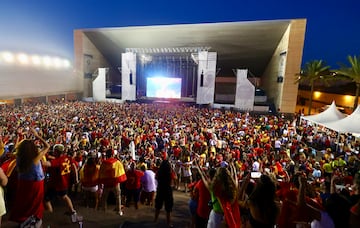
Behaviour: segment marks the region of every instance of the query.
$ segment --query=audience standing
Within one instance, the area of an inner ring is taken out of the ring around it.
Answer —
[[[166,222],[169,227],[172,227],[171,218],[171,214],[173,207],[174,202],[173,195],[172,182],[174,178],[174,175],[170,164],[168,160],[166,159],[161,162],[161,163],[159,168],[156,174],[156,178],[158,183],[157,188],[155,202],[155,218],[154,220],[157,224],[161,208],[162,210],[163,205],[165,206],[166,216]]]
[[[10,213],[10,220],[17,222],[21,224],[29,220],[30,219],[32,224],[36,227],[41,227],[44,209],[43,205],[44,195],[44,179],[45,177],[41,163],[41,159],[45,156],[48,151],[50,146],[44,138],[40,136],[36,130],[30,127],[30,134],[28,133],[29,138],[24,139],[16,146],[16,165],[18,174],[18,178],[16,192],[16,198]],[[40,150],[37,144],[35,144],[35,140],[39,142],[41,147]]]

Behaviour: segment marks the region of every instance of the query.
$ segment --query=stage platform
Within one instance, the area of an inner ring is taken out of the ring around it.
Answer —
[[[146,97],[144,96],[134,101],[124,100],[126,101],[119,99],[121,98],[108,98],[107,96],[106,102],[123,103],[130,103],[153,104],[181,104],[198,107],[199,108],[210,108],[226,110],[231,110],[235,111],[246,112],[247,110],[243,110],[238,108],[236,108],[234,104],[224,103],[202,104],[198,104],[196,103],[196,99],[192,97],[172,98],[162,98]],[[261,104],[257,103],[255,104],[254,105],[253,110],[248,110],[249,111],[247,112],[262,113],[276,113],[276,111],[272,110],[270,106],[270,104]],[[87,98],[89,99],[84,99],[84,101],[93,102],[93,98]]]

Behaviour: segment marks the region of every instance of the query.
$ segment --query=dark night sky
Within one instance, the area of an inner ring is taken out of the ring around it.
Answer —
[[[85,28],[135,26],[219,22],[306,18],[307,24],[303,57],[303,64],[308,61],[320,58],[333,68],[339,68],[338,63],[346,63],[348,55],[360,55],[360,0],[344,0],[340,1],[330,0],[325,1],[315,0],[290,1],[266,0],[228,0],[216,1],[192,0],[172,1],[156,0],[150,1],[104,0],[0,0],[0,51],[5,50],[21,51],[38,54],[51,54],[73,59],[73,30]]]

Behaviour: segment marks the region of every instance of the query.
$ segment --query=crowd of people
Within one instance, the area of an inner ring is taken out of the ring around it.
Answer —
[[[116,214],[123,215],[127,207],[134,206],[137,210],[141,204],[155,207],[154,221],[157,222],[162,208],[166,210],[166,223],[172,227],[171,215],[174,204],[173,190],[190,193],[189,208],[192,227],[319,227],[360,227],[360,181],[359,142],[353,135],[339,135],[335,132],[302,121],[299,115],[288,116],[241,112],[182,104],[99,103],[85,102],[63,102],[55,104],[44,104],[15,106],[5,105],[1,107],[0,120],[0,186],[5,190],[0,203],[0,217],[9,212],[9,219],[23,225],[31,223],[40,228],[44,210],[53,211],[52,202],[54,198],[62,198],[74,222],[78,213],[72,202],[73,195],[80,194],[87,206],[107,211],[110,194],[114,196]]]

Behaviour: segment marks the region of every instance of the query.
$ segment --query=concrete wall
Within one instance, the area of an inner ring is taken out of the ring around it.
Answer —
[[[110,67],[110,65],[98,49],[90,40],[84,33],[83,31],[79,30],[74,30],[74,48],[75,62],[74,66],[77,77],[81,78],[82,89],[84,97],[92,97],[92,74],[99,68],[106,68]]]
[[[300,72],[305,33],[306,19],[301,19],[297,20],[292,20],[288,28],[279,43],[261,79],[261,86],[267,93],[269,100],[273,101],[276,107],[280,109],[281,112],[290,113],[295,112],[297,99],[298,85],[294,83],[295,81],[295,74]],[[281,58],[284,54],[286,55],[284,72],[280,72],[282,68],[279,66]],[[282,76],[282,82],[278,82],[278,76]]]
[[[281,112],[292,113],[296,110],[296,103],[298,91],[298,84],[294,83],[295,82],[296,74],[300,72],[303,52],[304,41],[305,37],[306,21],[305,19],[303,20],[292,20],[290,29],[289,40],[286,63],[285,75],[283,84],[282,97],[280,108]]]

